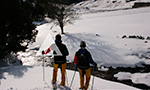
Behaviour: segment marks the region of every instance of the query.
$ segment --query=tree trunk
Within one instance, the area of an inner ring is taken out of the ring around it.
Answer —
[[[65,34],[64,31],[63,26],[60,26],[61,30],[61,33],[64,34]]]
[[[64,27],[63,29],[64,25],[62,20],[57,20],[59,21],[59,25],[61,30],[61,33],[64,34]]]

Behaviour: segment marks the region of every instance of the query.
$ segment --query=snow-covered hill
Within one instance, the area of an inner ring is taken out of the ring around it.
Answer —
[[[150,64],[150,61],[145,59],[145,57],[149,58],[150,56],[149,50],[150,42],[146,38],[150,36],[149,34],[150,22],[149,15],[150,17],[150,9],[149,7],[147,8],[125,10],[109,12],[92,14],[87,14],[80,17],[81,19],[77,21],[74,25],[69,25],[65,27],[65,30],[66,34],[62,35],[63,42],[67,45],[70,54],[67,59],[72,63],[73,59],[75,53],[79,47],[80,41],[84,40],[85,41],[87,45],[87,49],[91,52],[94,59],[98,64],[98,66],[102,65],[107,66],[119,67],[118,66],[124,67],[128,67],[140,66],[144,63],[145,64]],[[29,50],[24,54],[20,54],[20,59],[24,62],[24,66],[30,64],[35,65],[39,64],[40,63],[36,61],[40,61],[40,57],[34,56],[37,51],[36,49],[38,49],[43,42],[49,32],[54,40],[55,39],[55,35],[59,33],[60,31],[59,27],[56,27],[52,29],[50,29],[51,24],[49,23],[48,23],[37,27],[37,30],[39,30],[39,32],[35,43],[29,47]],[[145,37],[145,39],[144,40],[127,38],[123,38],[121,37],[125,35],[128,37],[129,36],[136,35]],[[147,41],[147,43],[144,42]]]
[[[84,1],[83,1],[75,5],[74,8],[80,13],[93,13],[97,12],[112,11],[116,10],[131,9],[133,7],[134,3],[138,2],[142,2],[146,3],[149,2],[150,4],[150,1],[148,0],[86,0]]]

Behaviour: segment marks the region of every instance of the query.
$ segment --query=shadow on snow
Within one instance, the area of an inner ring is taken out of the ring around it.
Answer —
[[[87,48],[86,46],[86,48],[91,52],[93,58],[99,66],[103,65],[108,66],[133,66],[133,65],[129,63],[127,59],[126,59],[124,55],[119,54],[120,50],[112,45],[112,44],[108,42],[103,40],[101,36],[101,35],[96,34],[92,33],[76,33],[72,34],[65,34],[65,36],[63,38],[64,43],[66,42],[68,48],[70,52],[69,59],[69,60],[73,60],[74,55],[76,51],[80,48],[80,43],[81,41],[85,41],[86,43]]]
[[[0,79],[6,79],[8,78],[4,77],[4,73],[9,73],[7,74],[12,75],[16,78],[22,78],[24,75],[26,71],[27,73],[29,67],[30,68],[34,68],[31,66],[10,66],[6,67],[1,67],[0,70]]]

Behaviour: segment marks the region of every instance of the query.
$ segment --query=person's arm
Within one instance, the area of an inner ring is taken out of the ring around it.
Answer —
[[[98,67],[97,69],[97,65],[93,60],[91,54],[89,53],[90,54],[89,57],[89,62],[94,65],[94,71],[97,71]]]
[[[51,45],[45,52],[43,49],[42,54],[46,54],[50,52],[51,50]]]
[[[77,57],[75,53],[74,60],[74,62],[77,66]]]
[[[65,56],[68,56],[69,54],[69,52],[66,46],[65,47],[65,51],[64,52]]]
[[[89,52],[89,63],[95,65],[93,66],[97,66],[97,65],[93,60],[91,54]]]

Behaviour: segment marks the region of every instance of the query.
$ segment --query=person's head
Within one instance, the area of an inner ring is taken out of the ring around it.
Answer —
[[[87,47],[86,46],[86,43],[83,41],[80,42],[80,47],[83,48]]]
[[[55,36],[55,42],[63,42],[61,40],[61,36],[62,35],[58,34]]]

